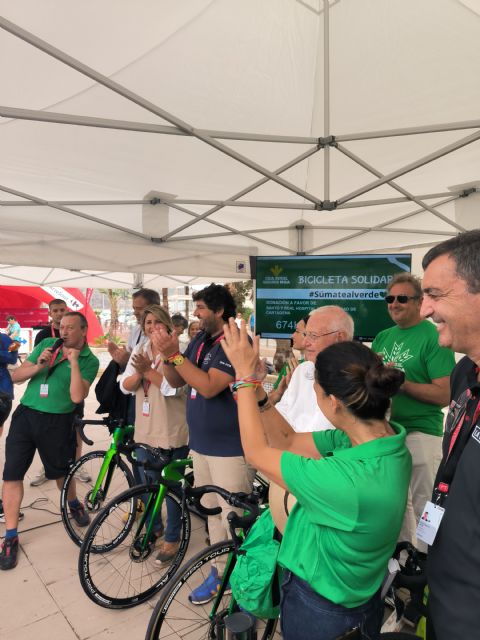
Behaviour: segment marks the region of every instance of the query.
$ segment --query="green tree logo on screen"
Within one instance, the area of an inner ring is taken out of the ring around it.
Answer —
[[[281,266],[277,265],[274,266],[269,269],[274,277],[278,277],[283,271],[283,269]]]

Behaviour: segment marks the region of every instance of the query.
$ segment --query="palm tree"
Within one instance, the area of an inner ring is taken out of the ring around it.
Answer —
[[[110,321],[109,331],[108,332],[110,339],[116,337],[119,325],[118,317],[119,313],[119,300],[123,294],[123,289],[99,289],[100,292],[107,295],[110,307],[111,316]]]

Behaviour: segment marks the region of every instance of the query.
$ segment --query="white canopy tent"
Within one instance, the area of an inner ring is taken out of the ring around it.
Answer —
[[[274,255],[410,251],[421,255],[429,246],[478,223],[477,207],[480,183],[480,0],[144,0],[62,1],[0,0],[0,238],[1,248],[0,283],[61,284],[65,286],[163,286],[248,277],[250,255]]]

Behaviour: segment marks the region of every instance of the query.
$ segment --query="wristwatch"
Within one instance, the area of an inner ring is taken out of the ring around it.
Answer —
[[[179,366],[183,364],[185,360],[184,356],[180,353],[177,353],[167,359],[169,364],[171,364],[174,366]]]
[[[257,404],[259,408],[260,408],[266,405],[269,399],[269,397],[267,393],[261,400],[257,401]]]

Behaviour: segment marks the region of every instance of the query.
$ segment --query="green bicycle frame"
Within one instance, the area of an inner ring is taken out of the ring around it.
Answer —
[[[89,495],[89,501],[94,505],[96,501],[97,495],[100,490],[105,494],[107,494],[115,467],[111,464],[112,460],[118,453],[118,449],[119,445],[126,443],[129,439],[133,438],[134,430],[134,425],[126,425],[115,428],[110,446],[106,453],[94,486]]]
[[[147,548],[149,541],[153,540],[152,532],[154,523],[163,503],[167,490],[168,490],[166,485],[159,483],[155,500],[151,494],[140,519],[138,525],[135,537],[137,537],[142,530],[147,520],[146,532],[141,543],[141,550],[143,551]],[[160,475],[168,481],[185,482],[184,473],[186,468],[193,468],[193,463],[190,457],[185,459],[173,460],[164,467]],[[151,504],[153,499],[154,499],[153,507]]]

